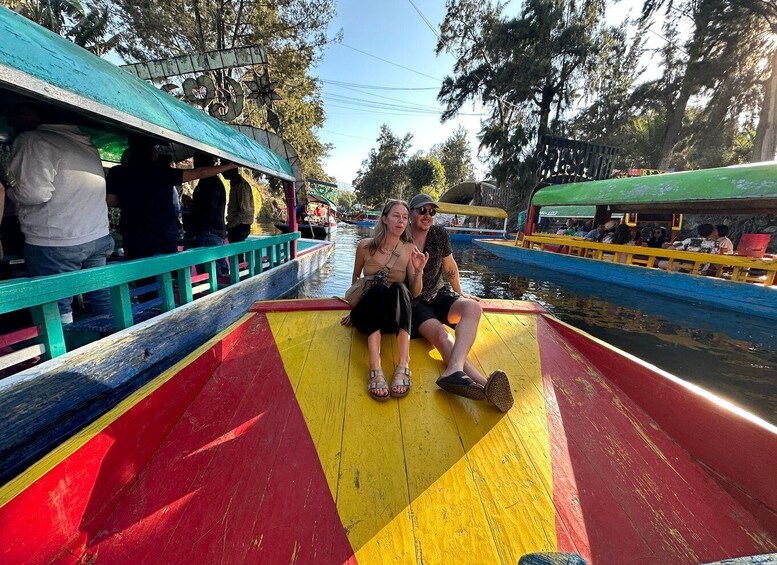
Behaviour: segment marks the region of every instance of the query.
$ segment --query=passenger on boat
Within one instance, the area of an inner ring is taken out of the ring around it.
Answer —
[[[400,398],[406,396],[411,386],[411,372],[409,368],[409,345],[411,326],[411,300],[422,291],[423,275],[428,256],[418,251],[410,238],[408,229],[410,212],[407,203],[401,200],[388,200],[375,227],[373,237],[362,240],[357,247],[352,280],[354,284],[362,275],[372,278],[372,282],[349,314],[342,319],[342,325],[353,325],[362,333],[366,334],[369,354],[368,392],[375,400],[384,401],[391,397]],[[389,391],[381,363],[381,339],[383,333],[397,334],[398,359]]]
[[[649,239],[648,238],[647,246],[653,248],[660,248],[664,247],[664,244],[668,242],[666,231],[663,227],[656,227],[653,231]]]
[[[9,121],[18,134],[13,144],[8,176],[15,181],[8,193],[18,206],[21,229],[25,236],[24,257],[28,275],[34,277],[56,274],[105,265],[114,247],[109,228],[105,178],[99,153],[88,136],[74,125],[61,122],[61,114],[55,114],[47,107],[34,104],[20,104],[9,114]],[[95,291],[85,295],[91,311],[97,315],[111,312],[109,291]],[[58,301],[61,323],[73,323],[72,297]]]
[[[732,254],[734,250],[733,242],[728,238],[729,231],[729,227],[725,225],[721,224],[715,226],[717,235],[716,243],[720,254]]]
[[[416,247],[428,255],[428,263],[423,275],[423,290],[413,304],[413,337],[423,336],[439,351],[446,366],[437,382],[438,386],[449,392],[476,400],[489,399],[501,412],[505,412],[514,404],[509,381],[504,371],[494,370],[487,379],[466,359],[475,340],[482,310],[477,297],[463,294],[460,283],[458,267],[453,256],[450,238],[443,227],[433,225],[438,205],[428,194],[418,194],[410,200],[411,218],[411,234]],[[451,336],[443,324],[449,325],[455,329],[455,338]],[[445,285],[444,273],[449,284]]]
[[[619,223],[617,220],[608,220],[604,225],[605,234],[598,240],[602,243],[613,243],[615,236],[615,230]]]
[[[202,179],[195,188],[193,195],[192,218],[196,247],[208,247],[225,245],[226,229],[225,217],[226,199],[226,188],[219,177],[214,175]],[[215,157],[204,153],[196,153],[193,159],[195,169],[199,167],[215,167]],[[217,276],[223,276],[230,273],[226,259],[222,258],[216,261]]]
[[[715,226],[711,224],[700,224],[697,228],[698,237],[687,238],[679,242],[671,243],[671,248],[678,250],[702,253],[717,254],[720,252],[716,242],[717,238],[717,232]],[[699,274],[706,274],[709,267],[709,263],[699,265]],[[668,261],[660,261],[657,267],[665,269],[668,267]],[[687,270],[681,265],[675,264],[672,270]],[[663,248],[670,248],[670,244],[666,243]]]
[[[602,238],[606,232],[605,226],[602,222],[596,229],[591,230],[584,236],[586,240],[597,242],[599,242]]]
[[[575,237],[586,238],[589,233],[591,232],[592,228],[590,223],[585,224],[580,224],[576,229],[574,235]]]
[[[224,173],[224,177],[230,182],[230,192],[228,201],[226,223],[229,243],[244,241],[250,233],[250,228],[254,221],[254,203],[251,185],[241,176],[238,169],[233,169]]]
[[[118,206],[121,210],[120,228],[125,254],[128,259],[134,259],[177,252],[179,235],[178,220],[171,193],[176,185],[198,179],[209,177],[236,167],[232,164],[219,166],[197,166],[193,169],[175,169],[161,161],[153,139],[143,134],[133,134],[128,137],[129,152],[128,161],[109,170],[107,178],[108,206]]]

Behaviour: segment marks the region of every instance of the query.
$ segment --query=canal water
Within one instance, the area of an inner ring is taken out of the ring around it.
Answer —
[[[716,309],[707,305],[699,305],[653,296],[649,288],[626,288],[512,263],[498,258],[476,246],[454,244],[454,255],[459,266],[462,287],[465,292],[486,298],[531,300],[540,304],[554,316],[683,379],[696,384],[777,425],[777,323]],[[321,270],[298,287],[292,297],[319,297],[342,296],[350,284],[355,248],[359,240],[370,235],[370,230],[340,223],[334,237],[335,249],[329,261]]]

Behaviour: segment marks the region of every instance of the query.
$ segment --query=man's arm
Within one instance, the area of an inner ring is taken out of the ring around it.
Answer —
[[[442,259],[442,269],[445,276],[454,291],[459,295],[463,294],[462,291],[459,278],[459,272],[457,264],[452,254],[449,254]]]
[[[14,142],[12,157],[9,166],[9,177],[16,179],[16,184],[8,194],[14,202],[24,205],[38,205],[47,202],[51,199],[54,189],[53,181],[56,175],[56,163],[57,157],[53,155],[51,147],[46,144],[30,138],[29,134],[23,134]]]
[[[189,169],[183,170],[183,182],[188,182],[199,179],[212,177],[218,174],[238,167],[235,163],[224,164],[224,165],[200,167],[193,169]]]

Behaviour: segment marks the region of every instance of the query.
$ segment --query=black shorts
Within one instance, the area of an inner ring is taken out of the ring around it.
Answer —
[[[442,323],[455,328],[455,324],[448,323],[448,315],[453,305],[461,296],[443,288],[437,294],[431,301],[418,301],[413,304],[412,313],[412,326],[411,337],[416,338],[421,337],[418,327],[426,321],[432,319],[437,319]]]

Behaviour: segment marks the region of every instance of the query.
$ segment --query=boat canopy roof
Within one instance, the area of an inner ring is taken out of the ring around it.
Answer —
[[[612,211],[626,212],[669,211],[680,213],[703,213],[716,212],[732,214],[758,214],[775,213],[777,209],[777,162],[762,163],[666,174],[546,186],[537,191],[532,200],[534,206],[585,206],[608,205]]]
[[[496,218],[500,218],[503,219],[508,217],[507,212],[501,208],[481,206],[466,205],[449,203],[440,201],[438,204],[439,211],[443,213]]]
[[[54,104],[90,118],[97,130],[124,135],[132,131],[139,131],[229,160],[272,176],[294,181],[292,170],[288,162],[268,149],[222,122],[180,100],[4,7],[0,7],[0,88],[0,101],[6,106],[19,94],[44,102]]]
[[[316,193],[311,192],[307,194],[308,200],[310,202],[314,202],[323,204],[335,211],[337,211],[336,205],[330,200],[324,196]]]

